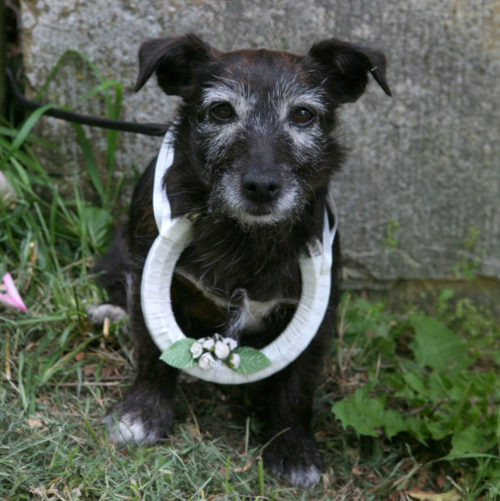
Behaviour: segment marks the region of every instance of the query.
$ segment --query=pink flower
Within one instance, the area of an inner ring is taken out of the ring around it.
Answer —
[[[3,283],[5,288],[6,294],[0,294],[0,302],[6,305],[17,309],[24,312],[28,311],[26,307],[15,286],[14,282],[10,273],[6,273],[3,277]]]

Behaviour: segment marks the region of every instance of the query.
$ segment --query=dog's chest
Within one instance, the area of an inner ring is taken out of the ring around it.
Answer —
[[[296,304],[295,300],[279,297],[275,297],[263,301],[250,298],[247,291],[243,288],[237,289],[230,294],[208,287],[204,282],[185,271],[178,268],[175,273],[186,283],[196,290],[196,295],[201,296],[205,302],[205,310],[210,318],[206,319],[208,324],[219,322],[223,328],[224,334],[231,336],[238,337],[243,334],[251,334],[260,331],[265,328],[266,319],[279,307],[285,305]],[[193,298],[192,302],[193,308],[196,300]]]

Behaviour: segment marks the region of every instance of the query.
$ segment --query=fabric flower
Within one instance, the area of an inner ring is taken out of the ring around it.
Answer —
[[[0,302],[6,305],[24,312],[28,311],[20,295],[15,286],[14,282],[10,273],[6,273],[3,277],[3,283],[7,294],[0,294]]]
[[[202,342],[201,343],[204,350],[208,351],[212,351],[215,345],[215,343],[214,339],[210,338],[204,338]]]
[[[199,358],[202,354],[203,353],[203,349],[202,344],[198,342],[195,342],[191,345],[190,350],[190,351],[194,359],[195,359]]]
[[[207,370],[215,368],[217,364],[216,365],[216,361],[214,358],[211,353],[206,352],[204,353],[203,353],[199,359],[198,363],[200,368],[204,370]]]
[[[215,344],[214,352],[217,357],[222,360],[226,358],[229,354],[230,353],[230,349],[228,345],[222,341],[217,341]]]
[[[224,339],[223,337],[223,342],[228,345],[229,349],[232,351],[237,348],[238,344],[236,340],[232,338],[225,337]]]
[[[235,369],[236,369],[239,367],[240,363],[240,357],[238,354],[234,353],[232,353],[229,358],[227,362],[227,364],[230,368]]]

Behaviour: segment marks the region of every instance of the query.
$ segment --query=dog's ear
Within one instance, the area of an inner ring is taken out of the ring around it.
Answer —
[[[328,39],[314,44],[306,57],[306,61],[318,64],[326,74],[327,84],[334,97],[341,103],[356,101],[363,93],[368,81],[367,74],[371,73],[374,79],[387,95],[391,97],[391,92],[385,77],[386,59],[382,52],[364,47],[355,45],[335,39]]]
[[[139,73],[135,87],[136,92],[140,90],[155,71],[157,76],[159,86],[168,94],[186,98],[193,85],[196,73],[209,61],[217,55],[217,51],[193,34],[187,34],[182,36],[159,39],[150,39],[142,44],[139,51]]]

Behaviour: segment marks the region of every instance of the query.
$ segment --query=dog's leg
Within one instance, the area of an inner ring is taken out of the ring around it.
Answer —
[[[302,488],[309,488],[318,481],[323,471],[323,461],[314,438],[311,425],[313,398],[324,360],[326,341],[331,336],[324,336],[320,334],[297,360],[286,369],[269,380],[269,386],[264,390],[267,397],[266,409],[268,414],[270,427],[267,445],[263,453],[264,466],[273,474],[279,477],[289,484]]]
[[[86,311],[88,320],[91,324],[98,325],[102,325],[106,318],[113,322],[119,321],[127,316],[126,305],[126,276],[130,267],[129,262],[128,248],[126,235],[127,227],[123,226],[117,231],[109,248],[106,253],[102,256],[92,270],[92,273],[96,274],[96,282],[102,287],[107,290],[109,297],[109,303],[105,303],[87,306]]]
[[[122,401],[114,406],[103,421],[107,425],[111,442],[119,445],[130,443],[149,445],[153,444],[170,432],[172,427],[174,408],[174,399],[177,371],[160,360],[160,352],[152,340],[145,325],[142,313],[140,297],[140,274],[134,274],[129,287],[128,309],[130,313],[130,325],[134,338],[136,351],[137,375],[135,382]]]

